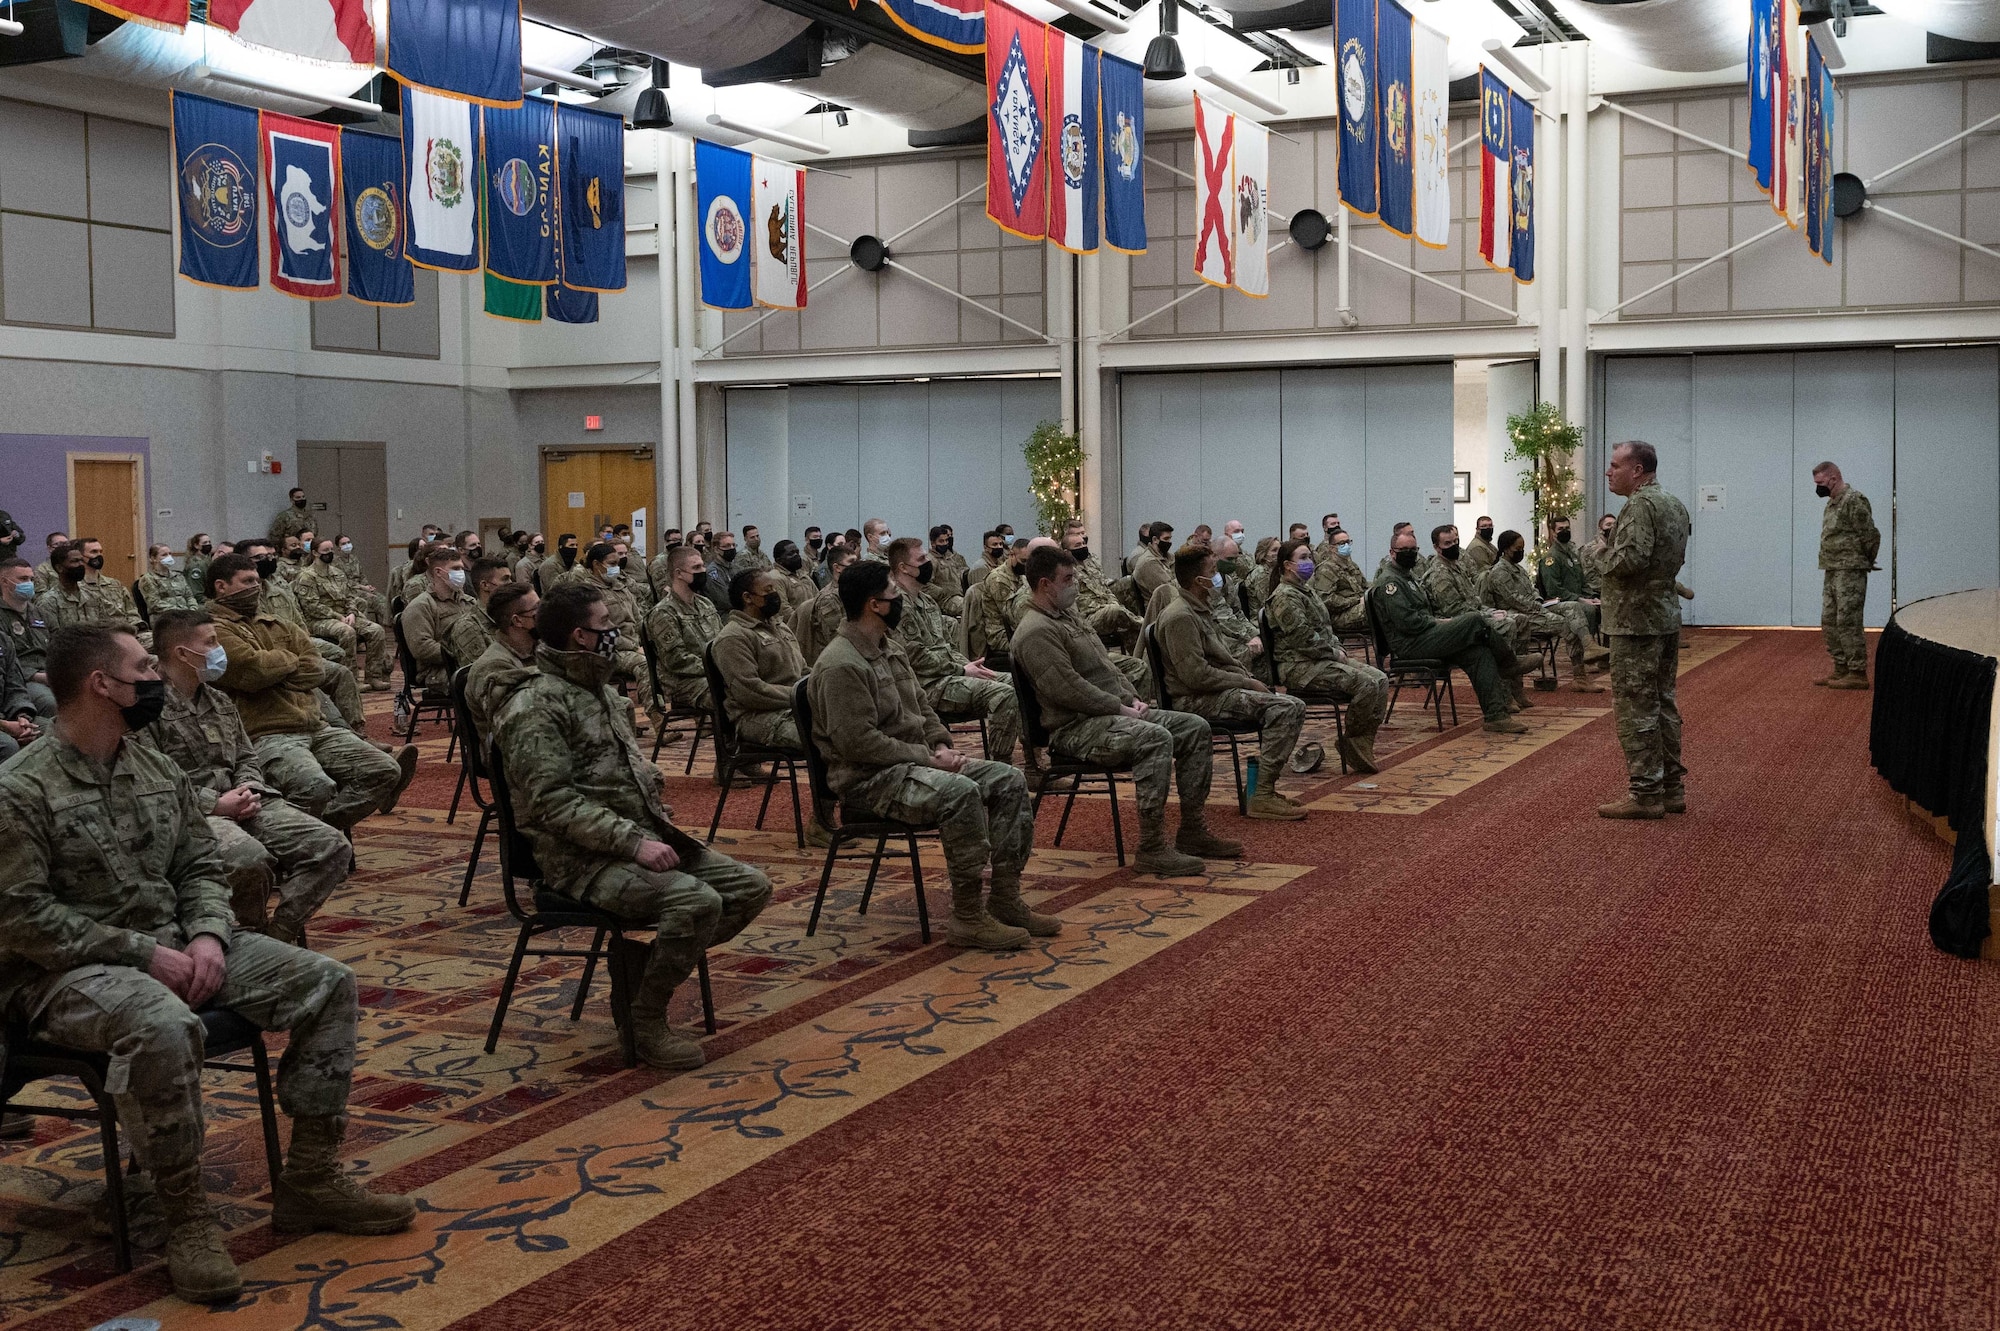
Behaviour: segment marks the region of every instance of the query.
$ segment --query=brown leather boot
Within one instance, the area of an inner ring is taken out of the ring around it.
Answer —
[[[325,1231],[356,1235],[386,1235],[407,1229],[415,1216],[415,1203],[407,1196],[372,1192],[341,1170],[337,1154],[348,1122],[344,1115],[294,1117],[291,1143],[282,1174],[274,1189],[272,1224],[275,1231],[291,1233]]]
[[[1675,815],[1685,814],[1687,810],[1686,798],[1684,788],[1670,788],[1663,793],[1663,808],[1665,813]]]
[[[1819,687],[1826,687],[1831,685],[1834,681],[1843,677],[1844,673],[1841,669],[1837,668],[1828,674],[1813,680],[1812,685]]]
[[[1509,715],[1498,719],[1489,719],[1484,722],[1483,729],[1488,732],[1504,734],[1524,734],[1529,732],[1529,727]]]
[[[198,1164],[155,1179],[156,1193],[167,1222],[166,1259],[175,1294],[190,1303],[213,1304],[233,1302],[242,1292],[242,1281],[222,1239],[212,1206],[205,1196]]]
[[[982,901],[983,884],[976,878],[967,883],[953,882],[951,914],[946,926],[946,941],[953,946],[993,951],[1014,950],[1026,945],[1031,935],[1027,928],[1004,923],[988,912]]]
[[[1869,691],[1870,685],[1868,677],[1864,673],[1849,672],[1827,682],[1826,687],[1833,690]]]
[[[1606,686],[1589,678],[1587,673],[1580,667],[1574,674],[1570,686],[1571,690],[1582,693],[1606,693]]]
[[[1041,914],[1031,909],[1022,897],[1019,883],[1005,884],[995,881],[991,886],[986,907],[987,916],[1002,925],[1026,931],[1031,937],[1050,937],[1061,933],[1062,920],[1057,916]]]
[[[396,783],[378,805],[379,811],[384,814],[393,813],[401,797],[412,782],[417,771],[419,752],[415,744],[404,744],[390,752],[399,766],[399,776]]]
[[[1175,840],[1175,849],[1184,854],[1202,859],[1237,860],[1243,858],[1244,848],[1240,842],[1217,836],[1206,826],[1204,810],[1183,807]]]
[[[1358,737],[1350,734],[1343,736],[1336,747],[1351,771],[1361,774],[1375,774],[1379,772],[1373,749],[1373,736]]]
[[[1663,818],[1666,812],[1663,801],[1657,799],[1649,801],[1628,795],[1623,799],[1598,806],[1597,813],[1602,818],[1620,820],[1657,820]]]
[[[1142,811],[1140,845],[1132,863],[1137,870],[1165,877],[1199,876],[1206,873],[1206,865],[1200,857],[1169,846],[1166,842],[1163,813],[1147,817]]]

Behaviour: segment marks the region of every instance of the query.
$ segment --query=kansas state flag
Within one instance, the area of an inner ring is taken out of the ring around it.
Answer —
[[[340,141],[347,269],[347,293],[361,302],[377,305],[404,306],[414,303],[414,271],[404,251],[403,207],[400,197],[403,172],[400,139],[344,127]]]
[[[1378,169],[1379,217],[1383,225],[1399,235],[1409,236],[1414,228],[1414,106],[1412,94],[1411,19],[1393,0],[1379,0],[1376,57],[1378,97]]]
[[[1104,209],[1104,241],[1110,248],[1128,253],[1144,253],[1147,247],[1143,168],[1144,144],[1143,73],[1137,64],[1103,53],[1100,60],[1100,92]]]
[[[576,290],[619,291],[626,286],[623,138],[625,127],[620,116],[562,103],[557,110],[560,240],[563,257],[562,283]]]
[[[1335,70],[1340,116],[1338,187],[1342,204],[1361,216],[1375,216],[1379,210],[1377,126],[1377,43],[1376,0],[1335,0]],[[1405,35],[1405,67],[1407,72],[1407,29]]]
[[[700,301],[709,308],[744,309],[752,305],[752,266],[749,256],[749,230],[752,154],[702,140],[695,141],[699,253]]]
[[[522,99],[521,62],[521,18],[519,0],[389,0],[387,70],[403,84],[440,95],[492,106],[518,107]]]
[[[1044,154],[1049,151],[1046,75],[1046,25],[994,0],[987,9],[988,39],[985,60],[989,117],[987,215],[1004,230],[1031,240],[1046,236],[1048,205]]]
[[[1535,124],[1533,107],[1519,95],[1510,92],[1511,165],[1510,176],[1511,202],[1510,242],[1511,266],[1518,281],[1526,283],[1535,279],[1535,239],[1534,216],[1535,177],[1534,146]]]
[[[174,156],[180,219],[180,275],[198,284],[231,288],[255,288],[259,283],[257,169],[259,158],[258,111],[177,91],[172,95]]]
[[[342,198],[339,174],[339,129],[335,126],[265,111],[260,113],[270,222],[271,285],[281,292],[304,299],[336,299],[342,294],[344,274],[340,254],[343,231],[339,214]]]
[[[546,284],[557,280],[555,236],[555,102],[529,96],[518,109],[485,108],[483,112],[483,163],[486,198],[482,214],[486,227],[486,268],[513,283]]]

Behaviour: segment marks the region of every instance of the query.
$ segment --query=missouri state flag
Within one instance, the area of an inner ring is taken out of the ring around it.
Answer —
[[[1196,202],[1197,236],[1192,265],[1197,278],[1211,285],[1227,287],[1235,282],[1234,249],[1236,236],[1232,217],[1236,201],[1236,180],[1234,170],[1236,118],[1233,113],[1194,94],[1196,161]]]
[[[1048,238],[1060,248],[1075,253],[1095,253],[1099,244],[1100,191],[1102,176],[1099,107],[1099,52],[1078,38],[1052,28],[1048,29],[1047,121],[1055,141],[1046,156],[1049,174]]]
[[[522,100],[520,0],[388,0],[388,45],[385,68],[406,87],[491,106],[518,106]]]
[[[256,110],[177,91],[172,94],[173,142],[180,235],[179,275],[200,285],[245,289],[259,285],[258,208],[259,114]]]
[[[1142,70],[1137,64],[1103,53],[1099,60],[1100,141],[1102,162],[1104,244],[1124,253],[1143,253],[1147,247],[1143,166],[1145,139]]]
[[[1361,216],[1375,216],[1378,211],[1377,25],[1376,0],[1334,0],[1335,79],[1339,114],[1338,191],[1342,204]]]
[[[985,61],[989,120],[987,215],[1004,230],[1026,238],[1041,239],[1047,235],[1048,193],[1044,155],[1050,150],[1047,111],[1047,27],[998,0],[988,0]]]
[[[207,23],[231,33],[246,43],[301,56],[320,62],[365,65],[372,69],[376,55],[376,33],[366,0],[208,0]]]
[[[807,302],[806,275],[803,248],[805,185],[804,168],[760,157],[754,159],[751,184],[752,216],[751,248],[754,256],[752,290],[757,304],[778,309],[803,309]]]
[[[345,274],[341,259],[342,238],[339,127],[263,110],[260,114],[270,234],[270,282],[277,290],[302,299],[336,299],[341,295]]]
[[[697,138],[694,144],[697,200],[699,299],[704,306],[721,309],[746,309],[752,305],[752,267],[750,256],[752,154]]]
[[[1490,71],[1482,67],[1480,77],[1481,141],[1479,254],[1490,266],[1508,271],[1512,260],[1511,117],[1510,89]]]
[[[557,280],[555,230],[556,222],[555,103],[539,97],[526,97],[518,108],[482,108],[482,142],[486,268],[509,282],[543,285]]]
[[[341,173],[347,266],[347,294],[367,304],[404,307],[415,302],[414,271],[404,252],[403,163],[400,140],[344,126],[341,132]]]

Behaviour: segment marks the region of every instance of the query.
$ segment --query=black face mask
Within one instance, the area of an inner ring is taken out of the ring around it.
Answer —
[[[824,543],[823,538],[817,537],[807,537],[806,542],[807,548],[816,552],[822,548]]]
[[[1504,557],[1511,563],[1518,565],[1523,562],[1525,551],[1524,547],[1509,550]]]
[[[1477,529],[1477,538],[1482,541],[1491,542],[1493,538],[1493,529],[1489,527],[1482,527]]]
[[[698,570],[692,576],[690,582],[690,590],[697,594],[703,593],[708,585],[709,576],[706,570]]]
[[[1440,554],[1446,561],[1455,561],[1459,559],[1461,554],[1461,545],[1454,544],[1441,547]]]
[[[884,616],[884,621],[887,628],[891,633],[896,632],[903,618],[904,608],[903,599],[899,596],[891,602],[890,607]]]
[[[767,620],[774,618],[780,611],[783,601],[777,592],[768,592],[760,600],[760,618]]]
[[[264,557],[256,561],[256,569],[261,579],[268,579],[276,573],[278,566],[278,561],[271,557]]]
[[[915,576],[919,584],[928,584],[932,581],[935,571],[935,565],[927,561],[918,568]]]
[[[956,542],[951,538],[947,538],[933,546],[935,552],[941,554],[948,554],[952,552]]]
[[[1815,484],[1815,493],[1817,497],[1824,498],[1830,497],[1831,492],[1830,487],[1824,484]]]
[[[334,562],[335,556],[334,552],[321,552],[318,556],[319,561],[325,565],[330,565]]]
[[[83,566],[66,566],[58,571],[58,575],[61,581],[70,584],[79,584],[82,580],[86,571]]]
[[[544,554],[546,549],[545,542],[534,542],[531,548],[532,552],[536,554]]]
[[[1171,547],[1171,543],[1170,539],[1162,539],[1155,542],[1155,548],[1160,556],[1165,557],[1170,553]]]
[[[295,509],[303,511],[307,506],[307,501],[303,498],[292,501]]]
[[[780,567],[789,572],[797,573],[803,566],[803,558],[797,551],[791,551],[781,556],[777,561]]]
[[[132,705],[120,707],[127,731],[137,731],[143,729],[159,719],[163,712],[166,699],[164,680],[147,680],[129,681],[136,697]]]
[[[1414,568],[1419,558],[1415,547],[1408,547],[1397,550],[1394,554],[1394,561],[1401,568],[1406,570]]]
[[[718,553],[720,559],[726,563],[730,563],[734,561],[737,555],[737,551],[734,547],[722,549]]]
[[[1087,562],[1091,557],[1090,549],[1087,544],[1078,547],[1070,552],[1072,556],[1080,563]]]
[[[558,552],[562,566],[568,568],[573,566],[576,558],[576,549],[572,546],[564,546],[559,548]]]
[[[998,549],[988,548],[985,553],[988,562],[997,564],[1004,556],[1004,549]]]
[[[93,570],[100,570],[104,567],[105,561],[105,557],[101,555],[90,557],[87,561],[88,567]]]
[[[1555,539],[1558,543],[1567,544],[1571,542],[1571,532],[1566,529],[1558,531],[1555,535]]]
[[[199,555],[208,556],[213,554],[213,546],[210,544],[203,544],[199,549]]]

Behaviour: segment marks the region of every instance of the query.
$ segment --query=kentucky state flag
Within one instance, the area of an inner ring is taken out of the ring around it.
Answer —
[[[259,284],[257,166],[259,159],[258,111],[178,91],[173,93],[173,141],[180,234],[179,275],[197,284],[240,289],[254,288]]]
[[[1489,265],[1504,270],[1510,269],[1512,258],[1511,123],[1510,89],[1489,70],[1482,67],[1480,90],[1482,148],[1481,153],[1479,254]]]
[[[618,115],[560,103],[557,112],[560,241],[563,258],[562,283],[574,289],[603,292],[624,290],[626,283],[626,216],[624,210],[624,121]]]
[[[1080,39],[1053,28],[1048,29],[1047,120],[1055,136],[1051,151],[1046,154],[1049,170],[1048,238],[1060,248],[1075,253],[1094,253],[1098,249],[1101,169],[1098,51]]]
[[[1360,216],[1375,216],[1379,209],[1378,177],[1377,44],[1376,0],[1335,0],[1335,70],[1339,109],[1338,189],[1342,204]]]
[[[1519,95],[1510,93],[1510,182],[1511,202],[1509,251],[1510,264],[1518,281],[1529,283],[1535,280],[1534,184],[1535,180],[1534,148],[1535,126],[1533,107]]]
[[[1380,0],[1377,11],[1378,163],[1379,217],[1384,226],[1399,235],[1408,236],[1414,231],[1414,108],[1412,90],[1412,26],[1410,16],[1392,0]]]
[[[1031,240],[1047,236],[1047,173],[1042,158],[1049,149],[1046,76],[1046,26],[997,0],[988,0],[985,60],[989,117],[987,215],[1004,230]]]
[[[984,49],[986,40],[986,0],[880,0],[882,9],[895,24],[927,44],[966,54],[978,53]]]
[[[753,291],[757,304],[782,309],[803,309],[807,304],[807,287],[803,248],[805,181],[804,168],[760,157],[754,159],[752,189],[752,252],[754,256]]]
[[[473,271],[481,268],[477,221],[479,192],[477,112],[469,103],[408,88],[403,91],[403,148],[407,216],[406,253],[414,264],[443,271]]]
[[[403,306],[415,303],[414,271],[404,252],[403,165],[400,140],[347,127],[341,130],[341,172],[347,270],[347,294],[367,304]]]
[[[341,260],[342,239],[339,128],[264,110],[260,115],[270,229],[271,285],[283,293],[305,299],[336,299],[341,295],[345,275]]]
[[[555,102],[530,96],[517,108],[483,108],[483,171],[486,268],[507,281],[541,285],[556,281],[555,130]]]
[[[752,263],[749,258],[752,154],[699,139],[695,143],[700,292],[700,303],[715,309],[746,309],[752,305]]]
[[[387,71],[406,87],[490,106],[518,107],[522,99],[521,60],[521,17],[519,0],[389,0]]]
[[[1139,65],[1104,53],[1099,61],[1104,207],[1104,242],[1112,249],[1127,253],[1143,253],[1147,247],[1143,169],[1144,141],[1143,73]]]
[[[243,42],[328,63],[375,66],[376,35],[367,0],[208,0],[207,23],[236,35]]]

